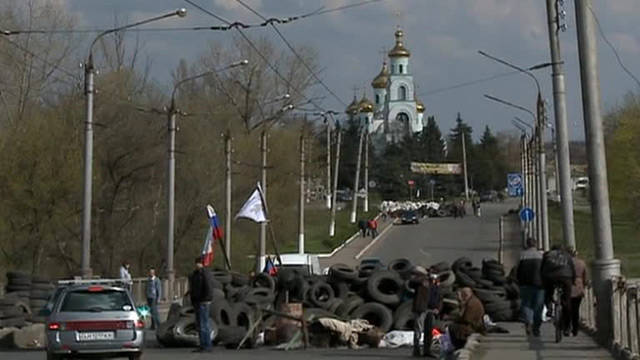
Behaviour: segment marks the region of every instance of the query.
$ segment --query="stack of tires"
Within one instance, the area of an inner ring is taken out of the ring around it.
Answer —
[[[457,283],[458,287],[470,287],[483,304],[486,312],[493,321],[506,321],[515,320],[518,316],[520,305],[519,292],[519,288],[516,283],[507,277],[503,266],[495,260],[491,259],[483,260],[481,268],[474,267],[471,261],[467,257],[462,257],[454,262],[452,267],[456,275]]]
[[[6,293],[4,298],[0,300],[0,328],[5,327],[24,327],[27,319],[29,319],[32,312],[29,303],[29,298],[31,286],[31,277],[29,274],[20,272],[7,272],[7,285],[5,289]]]
[[[29,295],[29,305],[32,315],[30,320],[35,323],[44,323],[46,317],[41,313],[48,301],[55,291],[55,286],[52,282],[45,278],[34,276],[32,279]]]

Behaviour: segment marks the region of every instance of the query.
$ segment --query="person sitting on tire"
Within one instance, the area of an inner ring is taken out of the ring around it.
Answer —
[[[432,339],[431,337],[434,321],[442,309],[442,298],[439,286],[438,276],[435,272],[429,273],[422,266],[416,266],[413,271],[415,276],[410,280],[410,286],[414,288],[415,292],[412,307],[414,318],[413,347],[413,356],[421,356],[419,343],[421,334],[424,334],[423,345],[423,356],[427,356],[432,357],[431,348]]]
[[[213,282],[213,276],[209,270],[204,268],[202,256],[195,259],[196,268],[189,277],[189,288],[188,293],[194,309],[196,318],[196,326],[199,332],[199,348],[193,352],[211,352],[212,348],[211,333],[209,321],[209,310],[211,302],[213,299],[213,288],[211,285]]]
[[[543,255],[542,268],[542,278],[545,290],[545,303],[548,310],[552,309],[553,294],[556,287],[562,288],[562,299],[561,297],[562,312],[561,327],[565,336],[569,336],[569,330],[571,318],[571,296],[572,288],[576,275],[572,257],[566,250],[557,245]],[[552,317],[549,312],[546,316]]]
[[[484,319],[485,311],[482,303],[474,294],[471,288],[466,287],[459,290],[457,294],[461,309],[461,316],[450,325],[449,331],[452,343],[456,350],[465,346],[467,338],[474,333],[484,334],[485,332]]]

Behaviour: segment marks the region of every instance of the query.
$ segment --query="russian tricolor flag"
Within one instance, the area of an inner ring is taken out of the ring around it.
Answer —
[[[223,235],[223,232],[219,225],[217,215],[215,211],[211,205],[207,205],[207,211],[209,219],[210,226],[207,233],[201,255],[203,260],[203,265],[208,266],[213,263],[214,255],[214,249],[216,241],[222,239]]]

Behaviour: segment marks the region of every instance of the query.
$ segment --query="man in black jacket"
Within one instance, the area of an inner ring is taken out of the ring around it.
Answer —
[[[536,248],[536,241],[532,238],[527,238],[527,249],[521,252],[520,256],[520,260],[517,267],[517,280],[520,287],[521,307],[521,318],[525,325],[525,331],[528,336],[533,332],[534,337],[540,336],[540,327],[542,323],[542,315],[544,300],[544,293],[541,272],[543,256],[541,252]]]
[[[425,335],[423,341],[424,356],[432,357],[431,348],[432,336],[431,334],[435,319],[442,307],[442,298],[440,293],[438,277],[435,272],[429,273],[422,267],[416,266],[414,270],[414,276],[410,283],[411,287],[415,289],[415,293],[412,306],[412,310],[414,314],[414,319],[413,356],[420,356],[420,352],[419,341],[422,333]]]
[[[211,302],[213,298],[212,275],[208,269],[204,268],[202,258],[199,257],[195,259],[196,268],[189,277],[189,292],[190,298],[195,311],[196,319],[196,326],[199,331],[199,337],[200,347],[194,352],[212,352],[211,331],[209,321],[209,310]]]
[[[569,330],[571,318],[571,291],[576,275],[572,257],[569,252],[559,246],[554,246],[552,249],[544,254],[542,264],[542,278],[545,291],[545,302],[547,309],[551,309],[554,289],[557,288],[562,288],[561,306],[562,305],[562,313],[561,326],[565,336],[569,336]]]

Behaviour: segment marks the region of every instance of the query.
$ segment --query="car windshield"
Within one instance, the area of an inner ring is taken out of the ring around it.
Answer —
[[[133,307],[125,291],[119,290],[104,290],[100,291],[79,290],[69,292],[64,298],[60,312],[90,312],[113,311],[131,311]]]
[[[415,212],[411,211],[407,211],[406,213],[405,211],[405,217],[413,217],[415,216]]]

